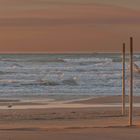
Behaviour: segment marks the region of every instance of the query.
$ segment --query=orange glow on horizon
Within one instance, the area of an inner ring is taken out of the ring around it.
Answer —
[[[16,0],[14,0],[13,7],[9,8],[9,2],[1,0],[0,4],[5,4],[6,9],[2,8],[0,10],[0,53],[13,53],[17,52],[24,53],[32,52],[39,53],[59,53],[64,52],[68,53],[73,52],[120,52],[122,46],[122,42],[127,41],[130,36],[134,36],[135,40],[136,51],[140,51],[139,45],[140,45],[139,39],[140,29],[140,11],[136,10],[117,6],[113,6],[102,4],[72,4],[64,3],[66,4],[52,3],[47,3],[41,6],[33,5],[30,0],[25,2],[25,6],[20,0],[16,5]]]

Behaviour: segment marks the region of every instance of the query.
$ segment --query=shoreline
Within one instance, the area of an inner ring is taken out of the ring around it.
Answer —
[[[79,98],[66,100],[60,100],[48,98],[41,97],[37,99],[38,98],[22,99],[17,99],[13,98],[9,99],[3,98],[0,99],[0,109],[3,105],[4,106],[11,104],[17,106],[28,106],[30,105],[35,106],[39,105],[41,106],[45,106],[42,108],[44,108],[51,105],[52,107],[56,105],[57,109],[59,106],[59,104],[62,108],[62,105],[68,106],[72,106],[73,107],[77,105],[80,107],[81,104],[81,109],[85,104],[85,106],[105,105],[121,105],[122,101],[122,97],[121,95],[117,95],[115,96],[92,96],[83,98]],[[140,102],[140,96],[134,96],[134,104],[137,104],[137,106]],[[129,102],[129,98],[130,97],[126,96],[126,104],[130,103]]]

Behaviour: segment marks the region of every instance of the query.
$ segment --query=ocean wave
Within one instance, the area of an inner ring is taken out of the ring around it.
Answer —
[[[4,71],[0,71],[0,75],[2,75],[6,73]]]
[[[0,70],[0,75],[3,75],[15,73],[13,72],[1,71]]]
[[[48,62],[65,62],[65,60],[63,59],[57,58],[59,59],[52,59],[45,61]]]
[[[36,84],[38,85],[51,86],[57,86],[61,84],[59,82],[50,80],[51,81],[47,80],[39,80],[39,82],[38,80]]]
[[[60,84],[54,81],[24,81],[20,80],[22,81],[18,80],[17,81],[15,80],[0,80],[0,84],[2,87],[2,85],[15,87],[28,86],[44,86],[42,85],[47,86],[55,86],[60,85]]]
[[[122,58],[112,58],[112,62],[122,62]]]
[[[70,78],[62,81],[63,84],[68,85],[74,86],[78,85],[77,78],[75,77],[71,78]]]
[[[7,58],[1,58],[0,61],[3,62],[16,62],[14,63],[19,62],[31,62],[40,63],[44,63],[49,62],[47,63],[51,63],[55,62],[53,63],[57,62],[55,63],[60,62],[67,62],[63,59],[59,58],[54,58],[50,59],[52,58],[46,59],[34,59],[36,58],[30,59],[32,58],[28,59],[20,59],[14,58],[16,59],[11,58],[13,59]],[[19,66],[21,65],[18,64],[13,64]]]
[[[6,62],[17,62],[17,59],[4,58],[1,58],[0,61],[3,62],[1,61]]]
[[[63,63],[67,62],[63,59],[59,58],[56,58],[52,59],[31,59],[26,61],[26,62],[30,62],[41,63]]]
[[[20,87],[20,81],[12,80],[7,80],[9,79],[5,80],[0,80],[0,87],[2,88],[6,87],[7,88],[11,88],[9,87],[13,88]]]
[[[77,78],[75,77],[71,78],[70,78],[62,80],[63,79],[59,80],[39,80],[32,82],[21,83],[20,85],[25,86],[54,86],[65,85],[74,86],[78,85]]]
[[[14,64],[10,67],[14,69],[15,68],[22,68],[23,66],[19,64]]]
[[[86,58],[72,59],[63,59],[67,62],[76,63],[82,64],[80,65],[92,64],[103,63],[107,62],[111,62],[113,60],[109,58],[98,58],[94,57],[92,58],[88,58],[84,59]]]

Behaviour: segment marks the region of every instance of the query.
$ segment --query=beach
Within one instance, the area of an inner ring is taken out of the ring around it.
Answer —
[[[140,140],[139,132],[140,126],[140,50],[139,46],[140,22],[140,1],[136,0],[119,0],[117,1],[105,0],[16,0],[0,0],[0,92],[0,140],[84,140]]]
[[[116,139],[126,139],[130,138],[136,139],[140,138],[139,134],[140,112],[140,108],[139,106],[140,96],[134,97],[135,104],[134,113],[134,126],[129,129],[128,122],[128,107],[125,116],[121,116],[121,96],[106,96],[104,97],[99,97],[76,101],[55,101],[45,102],[45,100],[27,101],[10,101],[10,100],[6,102],[6,100],[0,102],[0,139],[7,140],[11,140],[18,139],[23,140],[27,139],[36,140],[40,140],[38,139],[44,140],[49,139],[53,140],[58,139],[76,139],[80,140],[91,139],[107,140]],[[10,108],[7,106],[13,102]],[[40,107],[36,108],[36,105]]]
[[[90,139],[112,139],[118,139],[139,138],[139,131],[140,113],[140,89],[139,85],[140,79],[138,72],[134,71],[134,113],[133,122],[134,126],[130,128],[129,125],[128,111],[129,103],[128,98],[129,88],[129,70],[126,71],[126,115],[122,117],[122,99],[121,95],[122,91],[122,73],[121,54],[113,53],[96,53],[92,54],[24,54],[20,55],[18,54],[10,55],[12,54],[0,55],[0,79],[0,139],[5,140],[13,140],[18,139],[23,140],[27,139],[34,140],[44,140],[49,139],[53,140],[58,139],[75,139],[79,140]],[[138,66],[140,63],[140,55],[136,54],[134,57],[135,62]],[[126,63],[127,67],[128,63]]]

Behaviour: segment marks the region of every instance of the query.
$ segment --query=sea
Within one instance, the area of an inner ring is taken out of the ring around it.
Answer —
[[[0,98],[28,98],[26,99],[33,98],[37,98],[42,97],[58,99],[74,99],[91,97],[95,96],[122,95],[122,58],[121,54],[117,53],[118,54],[112,53],[94,53],[92,54],[1,54],[0,57]],[[140,75],[138,72],[134,72],[134,95],[140,95]],[[129,94],[129,55],[127,55],[126,62],[126,94]],[[135,63],[140,67],[140,54],[135,54],[134,59]]]

